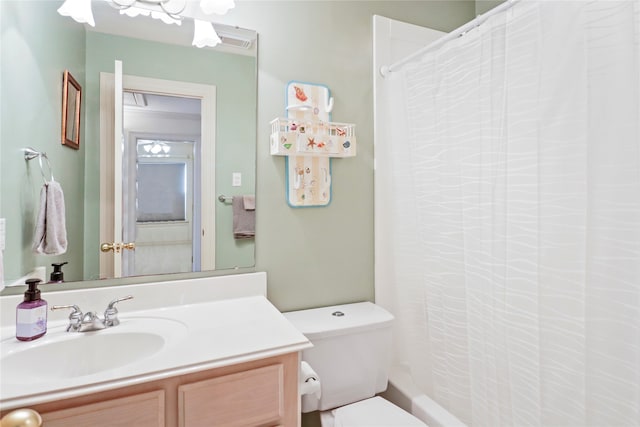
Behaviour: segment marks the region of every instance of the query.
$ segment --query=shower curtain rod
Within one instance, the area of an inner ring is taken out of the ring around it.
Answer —
[[[401,67],[410,62],[423,55],[427,52],[435,49],[458,37],[462,36],[468,31],[479,26],[483,23],[490,17],[510,8],[521,0],[506,0],[505,2],[495,7],[484,14],[479,15],[471,21],[454,30],[422,48],[417,51],[394,63],[389,66],[382,66],[379,71],[382,76],[385,77],[391,72],[398,71]]]

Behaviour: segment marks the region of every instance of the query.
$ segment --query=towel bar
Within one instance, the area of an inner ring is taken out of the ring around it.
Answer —
[[[25,160],[28,161],[38,158],[39,162],[40,170],[44,181],[46,184],[47,180],[44,171],[42,160],[43,157],[46,161],[47,165],[49,169],[50,181],[55,181],[53,174],[51,165],[46,152],[41,152],[34,149],[30,147],[26,147],[21,150],[25,153],[24,156]]]

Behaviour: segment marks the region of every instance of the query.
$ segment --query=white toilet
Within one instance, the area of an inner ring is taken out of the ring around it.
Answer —
[[[313,347],[302,352],[302,360],[308,363],[319,378],[321,389],[319,393],[302,395],[302,413],[320,410],[322,427],[372,427],[377,426],[400,427],[426,427],[424,423],[412,415],[382,398],[374,396],[386,389],[392,354],[392,327],[393,316],[381,307],[368,302],[364,302],[284,313],[285,317],[311,341]]]

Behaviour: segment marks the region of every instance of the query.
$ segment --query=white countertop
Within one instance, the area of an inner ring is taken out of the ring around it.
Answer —
[[[67,320],[49,322],[47,334],[42,338],[29,342],[20,342],[15,337],[15,326],[2,326],[1,331],[0,351],[3,356],[32,346],[43,345],[60,340],[82,338],[82,334],[99,334],[107,332],[132,329],[142,318],[146,322],[160,319],[158,323],[169,322],[173,325],[166,344],[161,351],[126,365],[88,375],[60,378],[56,374],[49,378],[46,374],[38,376],[38,381],[18,381],[15,375],[4,375],[0,363],[0,406],[2,410],[28,406],[131,385],[154,380],[300,351],[312,345],[262,294],[242,297],[132,311],[127,310],[126,302],[119,307],[121,324],[112,328],[94,332],[66,332]],[[69,354],[69,363],[80,363],[84,355],[80,354]],[[47,366],[46,357],[38,368],[56,370],[57,366]],[[127,348],[113,348],[113,353],[126,352]]]

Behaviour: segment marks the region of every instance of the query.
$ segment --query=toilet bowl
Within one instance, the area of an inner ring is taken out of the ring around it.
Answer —
[[[321,423],[323,427],[424,427],[427,425],[414,416],[405,411],[379,396],[363,400],[332,410],[320,412]]]
[[[376,395],[386,389],[392,354],[392,328],[393,316],[381,307],[369,302],[363,302],[284,313],[285,317],[311,341],[313,347],[302,351],[302,360],[311,367],[320,384],[320,392],[302,395],[302,413],[319,410],[322,427],[426,427],[425,423],[388,401]]]

